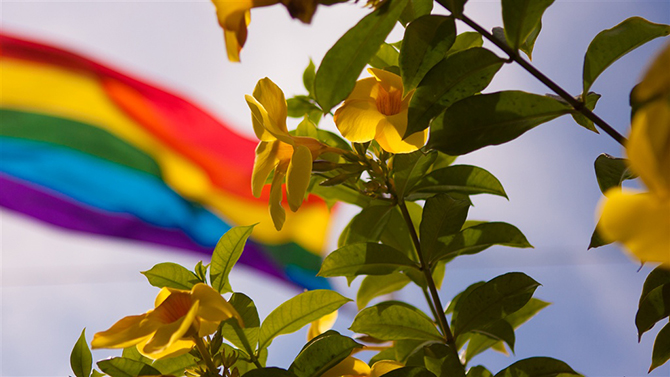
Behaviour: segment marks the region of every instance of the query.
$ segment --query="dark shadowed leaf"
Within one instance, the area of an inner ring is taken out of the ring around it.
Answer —
[[[441,244],[438,240],[442,237],[458,233],[465,222],[470,205],[467,201],[453,199],[450,195],[442,194],[433,197],[427,200],[424,209],[422,220],[420,226],[420,240],[422,252],[428,260],[434,260],[433,256],[439,252],[441,248]]]
[[[587,129],[596,133],[599,133],[595,126],[593,122],[580,112],[575,111],[571,114],[573,118],[578,124]],[[589,92],[587,96],[584,104],[586,108],[592,111],[594,110],[597,103],[601,96],[601,95],[594,92]],[[581,95],[576,99],[581,102],[583,97]]]
[[[398,66],[399,52],[391,45],[387,43],[383,43],[380,47],[376,54],[371,58],[368,64],[375,68],[384,69],[389,67]]]
[[[407,5],[400,16],[399,20],[405,27],[409,23],[418,18],[422,16],[430,14],[433,8],[433,0],[409,0]]]
[[[276,367],[270,367],[266,368],[253,369],[245,373],[242,377],[296,377],[294,374],[284,369]]]
[[[670,284],[670,270],[666,269],[660,265],[650,272],[645,281],[642,292],[639,301],[640,304],[645,299],[650,292],[659,287],[666,284]]]
[[[469,368],[467,375],[465,376],[467,377],[493,377],[493,374],[484,367],[480,365]]]
[[[437,2],[443,6],[453,14],[458,17],[458,16],[462,15],[464,8],[464,6],[467,1],[468,0],[437,0]]]
[[[162,375],[173,375],[175,376],[184,375],[184,370],[198,364],[194,356],[188,353],[180,356],[165,358],[157,360],[151,366],[160,371]]]
[[[330,277],[340,276],[353,277],[360,275],[383,275],[399,271],[419,270],[416,264],[403,253],[386,245],[377,243],[358,243],[345,246],[334,251],[327,256],[323,262],[320,270],[317,276]]]
[[[541,27],[541,19],[544,12],[555,0],[502,0],[502,13],[505,35],[508,45],[517,51],[523,44],[532,51],[533,44]]]
[[[311,341],[303,348],[289,368],[289,371],[299,377],[319,377],[327,371],[349,356],[354,349],[364,347],[352,339],[341,335],[335,331],[330,330],[318,336]]]
[[[626,159],[613,157],[607,154],[600,154],[594,162],[595,173],[601,192],[604,192],[613,187],[621,186],[621,185],[624,180],[633,179],[637,177],[627,166]]]
[[[664,284],[649,291],[644,298],[641,300],[635,319],[636,326],[638,330],[638,338],[641,339],[642,335],[651,328],[659,321],[670,316],[670,284]]]
[[[404,198],[405,194],[410,191],[415,184],[425,175],[430,167],[436,160],[438,156],[438,152],[429,153],[425,153],[421,151],[417,151],[412,153],[395,155],[393,161],[393,176],[396,193],[399,199]]]
[[[458,52],[475,47],[483,47],[483,39],[481,35],[477,32],[464,32],[459,34],[458,34],[455,41],[451,47],[447,52],[445,58],[450,56]]]
[[[443,339],[432,320],[425,314],[419,310],[405,303],[393,302],[386,302],[365,309],[358,313],[352,324],[350,329],[355,332],[369,335],[379,339],[386,340],[416,339],[419,340],[435,340],[439,341]]]
[[[653,348],[652,355],[652,363],[649,372],[667,362],[670,358],[670,323],[664,326],[659,332],[656,337]]]
[[[576,372],[568,365],[564,362],[556,359],[545,357],[533,357],[531,358],[521,360],[498,372],[494,377],[549,377],[558,376],[562,374],[574,375],[579,376],[580,374]]]

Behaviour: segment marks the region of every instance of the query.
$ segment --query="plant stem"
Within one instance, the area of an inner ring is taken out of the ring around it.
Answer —
[[[456,353],[457,351],[454,337],[449,327],[438,292],[429,267],[425,262],[421,248],[420,242],[404,200],[398,200],[398,205],[400,208],[404,219],[408,226],[410,234],[414,244],[421,269],[424,275],[432,300],[433,301],[428,303],[433,306],[438,324],[447,343]]]
[[[626,139],[605,121],[594,113],[584,105],[584,98],[580,101],[576,99],[565,90],[521,57],[517,52],[504,42],[496,38],[481,26],[463,14],[457,17],[466,24],[489,40],[508,55],[510,60],[517,63],[533,76],[544,84],[562,98],[577,111],[578,111],[591,121],[616,141],[623,146]]]
[[[214,364],[211,355],[208,351],[202,339],[196,336],[193,337],[193,338],[200,354],[205,362],[210,372],[218,374],[218,368]]]

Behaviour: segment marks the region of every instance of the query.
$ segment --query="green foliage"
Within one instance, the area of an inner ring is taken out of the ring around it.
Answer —
[[[399,198],[404,198],[406,193],[414,187],[417,182],[421,179],[435,162],[438,156],[438,152],[429,153],[425,153],[420,150],[412,153],[396,155],[393,160],[393,175],[396,193]]]
[[[434,340],[439,341],[443,339],[430,318],[425,314],[419,310],[407,304],[398,302],[385,302],[365,309],[359,312],[355,318],[350,329],[355,332],[366,334],[379,339],[386,340],[401,340],[406,339],[429,340]]]
[[[397,49],[391,45],[387,43],[383,43],[380,47],[376,54],[371,58],[368,64],[374,68],[383,69],[388,69],[393,67],[397,68],[399,64],[399,53]]]
[[[670,323],[668,323],[658,333],[654,343],[652,354],[652,363],[649,372],[667,362],[670,358]]]
[[[595,127],[594,123],[583,114],[579,112],[573,112],[571,115],[576,122],[583,127],[591,131],[598,133],[597,129]],[[590,110],[593,111],[601,95],[593,92],[589,92],[583,101],[581,94],[577,99],[581,102],[583,102],[585,107]]]
[[[423,363],[427,369],[437,376],[444,376],[465,377],[465,367],[461,364],[457,352],[448,346],[442,345],[444,344],[433,343],[422,348],[423,358]]]
[[[626,160],[622,158],[617,158],[606,154],[602,154],[597,157],[594,163],[596,178],[601,192],[605,193],[609,188],[621,186],[624,180],[633,179],[637,177],[628,167]]]
[[[97,364],[100,370],[112,377],[134,377],[150,375],[159,375],[162,373],[150,365],[130,359],[121,357],[116,357],[114,358],[106,359],[98,362]]]
[[[457,18],[461,17],[459,16],[463,13],[465,2],[466,4],[467,0],[436,0],[436,1],[447,9],[452,12],[452,14]]]
[[[236,319],[230,319],[222,323],[220,330],[222,337],[229,341],[234,345],[249,354],[253,354],[259,337],[260,319],[254,302],[247,296],[242,293],[235,292],[231,297],[229,301],[241,317],[245,326],[241,329]]]
[[[254,369],[249,371],[242,376],[246,377],[296,377],[294,374],[284,369],[279,368],[275,367],[264,368]]]
[[[85,338],[85,329],[83,329],[81,334],[74,346],[70,356],[70,365],[72,370],[76,377],[90,377],[92,366],[92,355]]]
[[[319,271],[318,276],[329,277],[339,276],[354,277],[361,275],[382,275],[400,271],[418,270],[415,263],[401,252],[387,245],[375,243],[358,243],[347,245],[332,252],[325,258]]]
[[[423,216],[420,227],[420,237],[422,252],[426,258],[430,260],[432,256],[439,252],[440,248],[439,238],[455,234],[460,231],[466,219],[470,204],[467,200],[456,200],[450,196],[445,194],[440,194],[427,200],[424,209]]]
[[[400,16],[399,21],[404,26],[416,19],[422,16],[430,14],[433,8],[433,0],[410,0]]]
[[[555,376],[567,374],[579,376],[579,374],[562,361],[546,357],[535,357],[521,360],[498,372],[494,377],[536,377]]]
[[[485,194],[489,194],[501,196],[507,198],[505,191],[498,179],[486,170],[479,167],[467,165],[455,165],[431,171],[421,178],[411,189],[407,199],[413,200],[426,198],[438,193],[457,193],[466,195]]]
[[[388,274],[375,276],[374,275],[366,276],[362,281],[357,294],[356,302],[359,310],[363,309],[374,298],[397,291],[405,287],[410,282],[409,278],[401,273],[396,272]]]
[[[470,368],[466,376],[469,377],[493,377],[492,373],[489,371],[484,367],[480,365],[478,365]]]
[[[335,331],[330,330],[313,339],[303,348],[289,368],[289,371],[299,377],[319,377],[329,369],[336,365],[350,355],[353,350],[363,346],[350,338],[341,335]]]
[[[541,18],[545,11],[555,0],[502,0],[502,15],[506,40],[509,46],[516,50],[522,48],[530,56],[536,39],[541,29]]]
[[[242,253],[247,240],[253,230],[255,225],[243,226],[233,228],[227,232],[219,239],[212,256],[210,271],[212,287],[221,293],[232,292],[228,279],[228,275],[238,260]]]
[[[645,332],[649,330],[659,321],[670,316],[670,283],[666,283],[650,290],[639,303],[639,307],[635,318],[635,322],[638,332],[638,338],[640,339]]]
[[[160,288],[166,287],[186,290],[190,290],[199,280],[197,275],[182,266],[175,263],[168,262],[158,264],[151,268],[150,270],[142,272],[148,280],[151,285]]]
[[[259,332],[259,349],[267,348],[271,343],[274,338],[280,335],[291,333],[316,320],[325,315],[333,312],[350,300],[336,292],[328,290],[315,290],[302,293],[290,299],[279,306],[268,315],[262,323]]]
[[[617,60],[636,48],[656,38],[669,35],[670,33],[670,25],[658,24],[652,23],[640,17],[631,17],[612,28],[600,32],[591,42],[588,48],[585,56],[583,72],[583,97],[587,93],[598,76],[608,67]]]
[[[527,131],[541,124],[571,112],[570,106],[551,98],[519,91],[505,91],[468,97],[456,103],[450,107],[437,119],[432,123],[429,143],[429,147],[451,155],[462,155],[487,146],[501,144],[512,140],[520,136]]]
[[[193,367],[197,364],[196,358],[192,354],[187,353],[176,357],[165,358],[157,360],[153,362],[152,367],[156,369],[163,375],[175,375],[175,376],[184,374],[185,369]]]
[[[461,51],[476,47],[483,47],[483,40],[482,35],[476,32],[464,32],[457,35],[455,41],[451,47],[445,55],[445,58],[448,58],[449,56]]]

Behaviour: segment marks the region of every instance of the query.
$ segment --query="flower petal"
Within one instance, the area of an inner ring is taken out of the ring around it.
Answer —
[[[330,369],[321,375],[321,377],[328,377],[369,376],[371,370],[368,364],[356,358],[349,356],[341,362]]]
[[[152,355],[163,352],[187,334],[191,328],[195,320],[199,307],[199,303],[195,301],[186,314],[177,320],[173,322],[163,325],[158,328],[153,336],[142,348],[142,352],[154,357]]]
[[[282,205],[283,197],[282,183],[286,174],[286,170],[288,166],[288,162],[283,161],[276,167],[271,187],[269,202],[269,208],[271,217],[276,230],[281,230],[285,221],[286,216],[285,211]]]
[[[294,152],[289,164],[288,168],[286,190],[290,209],[294,212],[298,210],[304,199],[310,181],[312,166],[312,153],[308,147],[301,145],[296,145],[294,148]]]
[[[613,188],[605,193],[606,198],[602,207],[602,212],[597,228],[605,240],[621,242],[636,258],[643,262],[657,262],[666,264],[670,268],[670,200],[662,200],[651,193],[632,193]]]
[[[274,128],[270,129],[266,123],[265,127],[278,138],[279,138],[278,134],[289,136],[286,124],[287,112],[287,105],[283,91],[271,80],[266,77],[257,82],[253,92],[253,97],[265,108]]]
[[[381,360],[374,363],[371,369],[370,377],[379,377],[387,373],[400,368],[404,366],[403,364],[396,361],[388,360]]]
[[[264,141],[273,141],[277,139],[268,129],[267,131],[266,124],[272,123],[267,112],[263,106],[253,97],[249,95],[245,95],[245,99],[251,111],[252,115],[252,123],[255,134],[259,140]]]
[[[172,343],[166,348],[161,351],[151,353],[147,352],[145,348],[148,340],[138,344],[137,347],[138,351],[144,356],[156,360],[164,358],[175,357],[182,355],[189,352],[195,345],[195,341],[188,339],[181,339]]]
[[[148,337],[160,326],[160,323],[153,321],[146,321],[147,314],[146,314],[125,317],[118,321],[107,330],[95,334],[91,343],[92,348],[96,349],[101,348],[125,348],[136,344]]]
[[[196,316],[207,321],[220,322],[235,317],[242,328],[244,325],[242,318],[232,305],[222,297],[220,293],[216,291],[208,285],[201,283],[197,283],[192,289],[192,294],[193,300],[199,302],[199,309]],[[205,334],[200,334],[200,336],[210,335],[212,333],[207,333]]]
[[[352,100],[370,100],[374,101],[376,97],[378,86],[376,78],[372,77],[368,77],[357,81],[353,90],[347,98],[347,101]]]
[[[261,141],[256,148],[256,154],[252,174],[252,193],[256,198],[260,197],[263,188],[270,174],[275,168],[279,162],[277,155],[277,148],[279,141],[275,141],[269,142]]]
[[[321,334],[332,328],[332,327],[336,321],[338,314],[337,310],[320,318],[315,321],[311,322],[310,326],[308,330],[308,341],[311,340]]]
[[[397,114],[385,117],[379,123],[377,127],[375,139],[385,151],[392,153],[409,153],[415,151],[424,146],[426,141],[428,130],[418,132],[411,135],[404,140],[402,138],[407,128],[407,117],[408,111],[405,109]]]
[[[396,90],[402,93],[403,89],[402,78],[394,73],[380,69],[372,68],[368,68],[368,72],[374,76],[379,84],[389,93]]]
[[[377,109],[376,104],[373,100],[348,100],[335,112],[334,120],[343,137],[352,142],[362,143],[372,140],[375,136],[378,123],[385,118]]]

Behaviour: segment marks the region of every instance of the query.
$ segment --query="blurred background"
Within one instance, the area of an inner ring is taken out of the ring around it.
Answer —
[[[594,212],[600,197],[592,163],[601,152],[621,156],[621,147],[606,135],[592,134],[565,117],[541,126],[503,146],[489,147],[459,158],[458,162],[478,165],[498,176],[510,198],[475,197],[470,219],[511,222],[523,231],[535,249],[492,248],[476,256],[461,257],[448,266],[441,296],[444,303],[471,284],[510,271],[523,271],[542,284],[534,296],[553,303],[517,331],[516,354],[510,357],[490,351],[474,358],[473,365],[482,364],[494,373],[518,359],[534,356],[550,356],[563,360],[579,372],[591,376],[646,376],[657,327],[645,335],[638,345],[634,319],[642,284],[651,267],[640,268],[615,246],[586,250],[595,224]],[[311,57],[317,64],[336,40],[370,10],[362,8],[364,1],[319,8],[310,26],[291,20],[283,6],[253,9],[247,44],[242,52],[242,65],[227,62],[222,34],[210,1],[3,1],[0,10],[3,32],[71,49],[191,100],[250,138],[254,138],[244,94],[251,93],[257,80],[267,76],[280,86],[288,96],[304,93],[301,76]],[[137,242],[78,233],[57,228],[5,209],[0,209],[2,258],[1,371],[3,376],[61,376],[70,374],[69,353],[84,326],[88,340],[123,316],[142,313],[151,308],[157,291],[139,272],[169,260],[190,268],[208,256]],[[546,11],[533,55],[533,64],[574,95],[580,92],[583,57],[589,43],[597,33],[635,15],[660,23],[670,23],[670,4],[666,1],[557,1]],[[596,82],[592,89],[603,95],[595,111],[624,135],[629,127],[628,94],[653,54],[667,41],[655,40],[614,63]],[[261,275],[244,266],[237,266],[231,277],[232,288],[253,298],[263,319],[272,309],[301,290]],[[549,91],[519,68],[507,64],[486,91],[517,89],[543,94]],[[305,329],[279,338],[271,345],[268,365],[287,367],[305,342]],[[465,13],[488,29],[502,25],[499,1],[469,1]],[[339,232],[356,210],[345,206],[338,211],[327,242],[332,251]],[[344,332],[355,314],[355,305],[344,307],[335,328]],[[426,309],[415,289],[408,287],[396,296]],[[331,283],[349,297],[355,297],[355,286],[348,288],[343,278]],[[670,376],[669,364],[654,370],[653,376]],[[94,351],[94,361],[120,352]],[[403,36],[399,26],[388,39],[395,42]],[[331,117],[321,123],[333,130]]]

